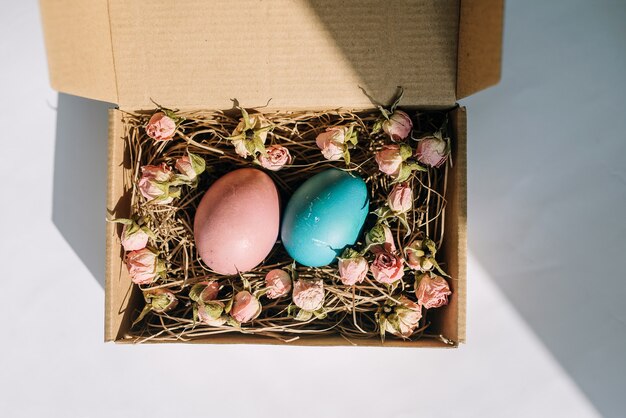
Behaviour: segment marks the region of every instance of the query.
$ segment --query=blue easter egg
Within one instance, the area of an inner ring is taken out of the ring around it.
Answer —
[[[294,193],[287,204],[283,217],[281,231],[282,243],[291,257],[300,264],[312,267],[318,267],[330,264],[339,256],[345,247],[355,243],[368,214],[369,206],[368,190],[365,182],[359,177],[338,169],[329,169],[315,175],[303,183]]]

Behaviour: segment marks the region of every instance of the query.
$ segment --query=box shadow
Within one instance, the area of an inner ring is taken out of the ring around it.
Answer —
[[[52,219],[53,223],[99,284],[103,289],[105,278],[105,228],[106,206],[108,109],[112,104],[59,93],[58,98],[53,180]]]

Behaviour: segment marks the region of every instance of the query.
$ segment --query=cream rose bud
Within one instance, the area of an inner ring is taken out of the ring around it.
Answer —
[[[299,280],[294,283],[293,294],[293,303],[304,311],[313,312],[323,307],[324,299],[325,298],[323,281],[320,278],[315,280]]]
[[[178,301],[175,295],[170,291],[166,289],[155,289],[144,293],[144,297],[146,302],[150,307],[152,311],[159,313],[164,313],[169,311],[177,306]]]
[[[394,177],[399,174],[404,159],[399,145],[384,145],[382,149],[375,154],[375,159],[378,164],[380,171],[386,174]]]
[[[404,275],[402,259],[396,254],[385,250],[377,252],[375,258],[370,267],[374,279],[380,283],[387,284],[393,283],[401,279]]]
[[[124,224],[121,236],[121,243],[125,251],[132,251],[139,250],[145,248],[149,240],[149,236],[145,229],[139,226],[134,222],[131,224]]]
[[[420,271],[429,271],[433,269],[434,265],[430,258],[434,256],[422,240],[415,240],[408,245],[408,246],[404,248],[405,258],[408,266],[412,269]]]
[[[166,115],[162,112],[156,112],[151,118],[148,123],[146,127],[146,131],[147,135],[156,141],[167,141],[172,139],[174,135],[176,129],[176,125],[175,121]]]
[[[165,271],[165,263],[158,257],[158,253],[148,248],[144,248],[139,250],[129,252],[126,257],[126,262],[130,277],[133,283],[141,285],[144,284],[149,284],[157,280]]]
[[[385,315],[385,330],[390,333],[407,339],[418,328],[422,315],[421,306],[404,296],[400,296],[398,300],[401,303],[391,307],[386,306],[382,309],[388,309],[392,311]]]
[[[233,131],[231,136],[233,139],[231,140],[235,148],[235,152],[244,159],[251,154],[246,145],[249,142],[253,141],[255,138],[263,144],[266,142],[269,129],[271,125],[267,119],[262,114],[254,114],[250,115],[246,112],[245,112],[238,125]],[[257,148],[254,144],[250,148]],[[246,124],[246,117],[249,123],[250,124]]]
[[[406,139],[411,133],[413,126],[411,119],[408,114],[400,110],[395,110],[389,118],[383,121],[382,126],[383,131],[388,134],[393,141],[401,141]]]
[[[341,282],[345,285],[351,286],[362,282],[366,276],[368,271],[368,264],[365,258],[361,256],[355,256],[350,258],[340,258],[338,262],[338,268]]]
[[[413,197],[413,193],[411,187],[405,182],[403,183],[399,183],[395,185],[389,195],[387,200],[389,208],[396,214],[404,213],[410,210],[412,206]]]
[[[292,282],[289,273],[284,270],[280,269],[275,269],[270,271],[269,271],[265,277],[265,282],[267,291],[266,296],[270,299],[276,299],[287,295],[291,290],[292,286]]]
[[[189,154],[180,158],[176,160],[175,167],[178,171],[190,181],[194,181],[201,173],[205,171],[205,162],[203,158],[194,154],[189,153]]]
[[[291,156],[287,148],[279,145],[273,145],[266,150],[267,156],[261,154],[259,157],[259,163],[265,168],[269,170],[276,171],[280,170],[285,165],[291,163]]]
[[[149,201],[159,204],[167,204],[173,202],[173,196],[170,196],[169,192],[170,182],[173,180],[174,176],[171,169],[164,163],[158,166],[149,165],[141,167],[142,175],[138,183],[139,192]]]
[[[417,146],[416,157],[419,162],[432,167],[440,167],[446,160],[449,154],[447,141],[441,138],[434,136],[420,139]]]
[[[316,143],[325,158],[329,160],[337,160],[342,159],[346,140],[347,127],[328,127],[325,132],[319,134],[316,138]]]
[[[446,305],[448,302],[448,296],[452,293],[446,280],[440,276],[432,276],[427,273],[416,279],[416,289],[415,293],[419,304],[423,306],[427,309],[437,308]]]
[[[230,314],[237,322],[244,323],[251,321],[259,316],[263,308],[257,298],[247,291],[240,291],[235,295],[230,313]]]

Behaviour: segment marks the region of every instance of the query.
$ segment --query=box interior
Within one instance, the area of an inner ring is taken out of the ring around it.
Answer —
[[[456,107],[450,111],[451,132],[453,149],[453,165],[449,173],[445,225],[446,235],[441,253],[444,267],[453,279],[449,281],[453,294],[447,306],[429,312],[429,334],[442,334],[443,339],[422,339],[415,341],[404,341],[389,337],[384,344],[378,339],[347,340],[339,336],[304,336],[288,344],[295,345],[313,345],[408,346],[456,346],[465,340],[466,227],[466,112],[464,107]],[[137,339],[129,333],[131,323],[143,306],[140,290],[132,284],[123,260],[123,250],[119,237],[119,224],[107,223],[106,317],[105,336],[106,341],[133,342]],[[127,169],[130,165],[124,142],[125,130],[122,111],[113,108],[110,112],[109,163],[109,178],[107,204],[109,216],[116,218],[129,216],[132,173]],[[278,340],[258,335],[242,335],[230,333],[220,336],[214,336],[191,341],[195,343],[235,343],[286,344]]]

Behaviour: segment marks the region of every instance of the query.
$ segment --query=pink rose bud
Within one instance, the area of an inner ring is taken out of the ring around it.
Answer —
[[[403,161],[407,159],[411,152],[411,150],[407,156],[407,146],[409,151],[410,147],[403,144],[403,146],[394,144],[392,145],[384,145],[382,149],[375,154],[375,159],[378,164],[380,171],[393,177],[397,177],[401,170]]]
[[[408,114],[400,110],[396,110],[389,118],[383,121],[382,126],[383,131],[388,134],[393,141],[401,141],[407,138],[410,134],[413,127],[413,124]]]
[[[323,306],[325,296],[324,291],[324,285],[322,279],[318,279],[314,280],[299,280],[294,283],[293,294],[293,303],[304,311],[313,312],[322,308]]]
[[[433,136],[420,139],[417,146],[416,157],[419,162],[432,167],[439,167],[445,162],[448,157],[449,153],[447,141],[438,136]]]
[[[427,309],[437,308],[446,305],[448,302],[448,296],[452,293],[446,280],[440,276],[431,277],[431,274],[425,274],[416,280],[416,291],[415,293],[419,304],[423,306]]]
[[[131,279],[136,285],[149,284],[155,281],[165,273],[165,262],[158,257],[158,253],[148,248],[144,248],[139,250],[129,252],[126,256],[126,262]]]
[[[203,158],[194,154],[189,153],[189,154],[180,158],[176,160],[175,167],[178,171],[190,181],[194,181],[201,173],[205,171],[206,164]]]
[[[247,291],[240,291],[235,295],[230,314],[235,320],[241,323],[245,323],[251,321],[259,316],[263,308],[257,298]]]
[[[428,239],[423,240],[416,240],[412,242],[406,247],[403,249],[406,257],[406,261],[410,268],[419,271],[429,271],[433,269],[434,265],[433,261],[436,251],[435,243]]]
[[[167,141],[172,139],[174,135],[176,128],[176,124],[174,120],[167,116],[162,112],[156,112],[151,118],[148,123],[146,127],[146,131],[147,135],[156,141]]]
[[[325,132],[319,134],[316,138],[316,143],[323,155],[328,160],[338,160],[342,158],[344,153],[347,132],[349,128],[347,127],[336,126],[327,128]]]
[[[178,301],[175,295],[170,291],[166,289],[161,288],[147,291],[144,294],[144,298],[148,306],[150,306],[151,310],[157,313],[164,313],[169,311],[173,309],[178,305]]]
[[[170,182],[175,178],[170,168],[164,163],[162,165],[158,166],[149,165],[141,167],[142,175],[138,183],[139,192],[149,201],[159,204],[167,204],[172,202],[174,198],[170,192]]]
[[[380,283],[389,284],[393,283],[402,278],[404,273],[403,268],[403,262],[401,258],[394,253],[384,250],[383,251],[377,252],[375,258],[370,267],[370,269],[374,277],[374,279]]]
[[[124,224],[121,236],[121,243],[125,251],[132,251],[139,250],[145,248],[148,242],[150,236],[146,227],[141,227],[133,221],[131,224]]]
[[[211,326],[221,326],[226,322],[227,318],[221,314],[224,312],[224,304],[219,301],[212,300],[204,303],[199,303],[197,307],[197,313],[198,321]]]
[[[280,170],[285,165],[291,163],[291,156],[287,148],[279,145],[275,145],[267,148],[267,156],[263,155],[259,155],[259,163],[265,168],[269,170],[276,171]]]
[[[381,324],[381,332],[386,331],[394,335],[404,338],[409,338],[417,328],[422,317],[421,306],[404,296],[400,296],[398,300],[400,304],[393,303],[385,304],[379,312]]]
[[[340,258],[338,262],[338,268],[341,282],[345,285],[350,286],[360,283],[364,280],[368,271],[368,264],[365,258],[357,254],[347,258]]]
[[[389,208],[396,214],[404,213],[410,210],[412,206],[413,197],[413,193],[411,187],[405,182],[403,183],[399,183],[395,185],[389,195],[387,200]]]
[[[274,269],[267,273],[265,278],[265,282],[267,290],[266,295],[269,299],[276,299],[287,295],[291,291],[292,285],[291,278],[288,272],[281,269]]]

